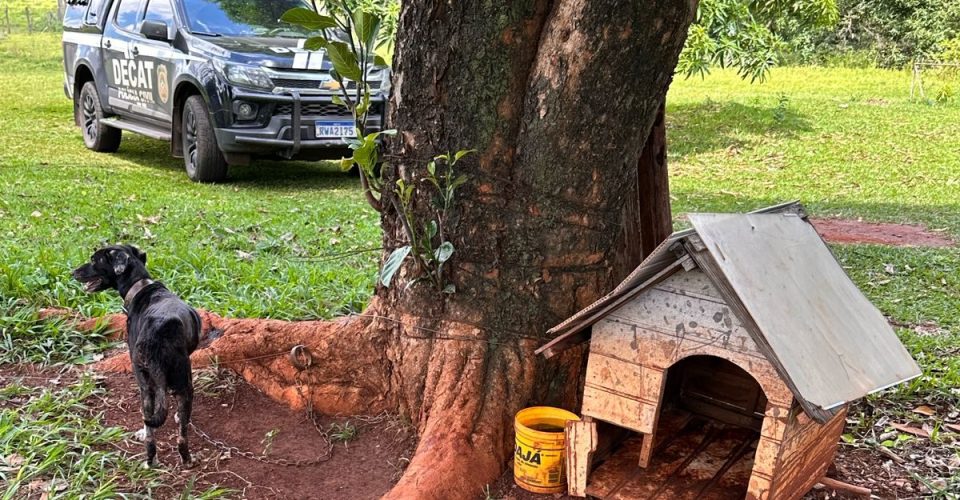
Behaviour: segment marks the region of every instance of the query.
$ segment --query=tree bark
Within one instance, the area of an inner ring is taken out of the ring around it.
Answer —
[[[405,288],[420,272],[411,265],[404,266],[390,289],[378,287],[376,304],[368,312],[389,318],[383,343],[390,368],[390,403],[416,422],[421,438],[414,458],[389,498],[459,498],[480,495],[484,485],[494,482],[512,456],[512,417],[528,404],[551,404],[576,409],[585,358],[577,348],[548,363],[537,359],[532,351],[546,340],[542,332],[606,293],[670,232],[669,199],[667,195],[663,101],[696,4],[685,0],[528,1],[520,2],[404,2],[397,44],[391,122],[401,133],[391,147],[387,186],[398,178],[421,187],[428,157],[467,148],[479,150],[462,167],[471,180],[461,189],[454,219],[443,229],[457,249],[444,279],[456,286],[456,293],[445,297],[424,283]],[[398,215],[389,209],[382,214],[385,249],[407,244]],[[425,194],[413,200],[415,214],[429,214],[430,199]]]

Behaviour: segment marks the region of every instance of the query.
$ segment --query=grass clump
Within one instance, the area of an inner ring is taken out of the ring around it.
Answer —
[[[105,328],[99,327],[91,331],[81,332],[68,320],[55,318],[41,319],[36,309],[22,304],[16,299],[0,299],[0,364],[33,363],[42,365],[67,364],[85,364],[97,360],[104,351],[116,344],[106,336]]]

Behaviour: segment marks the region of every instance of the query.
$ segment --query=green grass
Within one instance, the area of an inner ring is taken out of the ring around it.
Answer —
[[[743,210],[787,199],[800,199],[817,216],[863,217],[869,220],[923,223],[934,229],[947,229],[952,235],[960,235],[960,154],[955,142],[960,133],[960,106],[935,106],[909,101],[910,73],[870,69],[776,68],[767,84],[748,86],[731,72],[720,72],[706,79],[678,80],[668,97],[668,153],[675,212]]]
[[[88,404],[89,400],[104,394],[91,376],[85,375],[76,382],[62,388],[37,390],[16,382],[0,389],[0,487],[3,498],[39,498],[42,494],[54,498],[76,498],[105,499],[123,496],[149,498],[161,493],[177,495],[182,488],[172,485],[183,482],[171,473],[158,469],[144,469],[140,459],[129,456],[115,448],[115,443],[122,440],[126,431],[122,428],[106,426],[102,423],[102,415],[93,411]],[[189,498],[217,498],[229,492],[213,487],[201,492],[191,492]]]
[[[50,319],[42,320],[35,309],[12,300],[0,303],[0,364],[31,363],[44,365],[65,364],[84,364],[95,360],[106,350],[115,344],[105,336],[103,328],[98,328],[93,331],[80,332],[69,321],[62,319]]]
[[[62,305],[93,316],[118,309],[119,299],[107,293],[87,297],[69,277],[69,269],[86,261],[97,246],[110,242],[126,241],[147,250],[150,271],[193,304],[222,314],[284,318],[330,317],[362,308],[374,283],[378,251],[334,257],[329,256],[379,247],[378,217],[364,203],[355,179],[326,164],[264,162],[232,170],[230,185],[198,185],[186,179],[180,161],[170,157],[167,144],[126,133],[118,154],[95,154],[85,149],[71,120],[71,104],[62,93],[62,77],[56,36],[13,36],[0,42],[0,128],[0,193],[0,282],[0,297],[26,298],[36,306]]]

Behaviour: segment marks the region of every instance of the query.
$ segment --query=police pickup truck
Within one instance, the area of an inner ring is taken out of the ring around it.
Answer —
[[[119,146],[123,130],[170,142],[172,156],[183,158],[188,178],[201,182],[224,181],[229,164],[247,164],[252,157],[312,159],[334,159],[349,155],[342,137],[354,135],[351,112],[331,101],[341,90],[339,83],[330,76],[331,63],[323,52],[302,49],[307,33],[278,19],[292,7],[310,7],[306,0],[68,0],[64,20],[63,43],[66,95],[74,101],[74,114],[87,148],[100,152],[115,152]],[[377,67],[368,76],[373,94],[367,132],[380,129],[389,87],[389,70]]]

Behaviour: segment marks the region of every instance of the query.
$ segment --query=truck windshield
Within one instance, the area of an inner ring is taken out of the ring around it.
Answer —
[[[279,21],[282,14],[293,7],[312,7],[306,0],[182,0],[191,33],[215,36],[280,36],[303,37],[306,33],[302,28]]]

